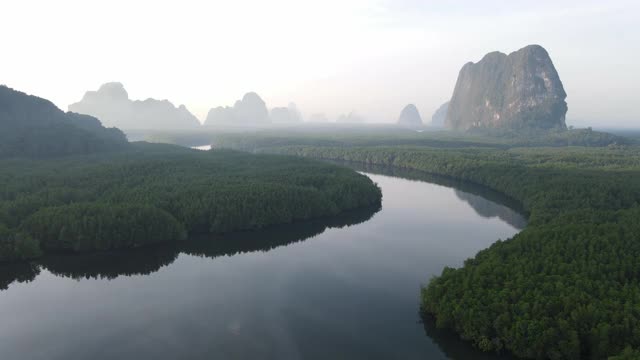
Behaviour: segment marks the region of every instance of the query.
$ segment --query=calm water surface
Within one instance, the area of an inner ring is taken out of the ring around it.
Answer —
[[[0,359],[223,359],[470,359],[485,358],[454,337],[422,324],[418,312],[420,286],[447,266],[460,266],[464,260],[497,240],[511,237],[525,224],[522,217],[508,207],[486,199],[482,192],[471,188],[457,189],[431,183],[368,173],[383,190],[383,208],[352,212],[340,218],[205,239],[135,251],[76,256],[50,256],[36,264],[0,267]]]

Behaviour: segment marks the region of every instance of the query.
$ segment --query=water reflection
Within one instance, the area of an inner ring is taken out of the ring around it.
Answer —
[[[270,228],[260,231],[196,238],[188,241],[135,250],[79,255],[50,255],[37,262],[0,267],[0,289],[10,289],[0,292],[0,359],[56,359],[208,359],[212,358],[259,359],[390,359],[493,359],[491,355],[481,354],[452,334],[438,330],[429,321],[421,322],[418,309],[420,285],[441,272],[444,266],[460,266],[464,260],[499,239],[511,237],[518,230],[501,220],[509,209],[496,204],[500,195],[479,187],[409,171],[369,167],[361,169],[383,188],[383,206],[345,213],[337,217]],[[426,180],[446,187],[411,180]],[[370,174],[385,173],[396,177]]]
[[[520,203],[513,199],[499,192],[483,186],[465,181],[415,170],[395,167],[351,162],[337,161],[329,161],[331,162],[347,166],[361,172],[391,176],[411,180],[423,181],[451,188],[453,188],[457,197],[467,203],[475,210],[478,215],[487,218],[497,217],[517,229],[523,229],[526,225],[526,213]]]
[[[37,264],[31,263],[24,263],[11,263],[0,266],[0,290],[6,290],[13,282],[26,283],[33,281],[40,272],[40,268]]]
[[[225,255],[230,256],[241,253],[260,251],[269,251],[281,246],[285,246],[296,242],[300,242],[322,233],[329,228],[341,228],[359,224],[365,222],[381,209],[381,205],[376,205],[345,212],[338,216],[272,227],[260,231],[244,232],[239,232],[222,235],[210,235],[194,239],[183,243],[180,250],[186,254],[210,258],[214,258]]]
[[[456,189],[455,193],[458,198],[468,203],[476,212],[479,215],[486,218],[490,218],[497,217],[517,229],[523,229],[526,225],[526,219],[519,213],[507,206],[497,202],[487,201],[487,199],[481,196],[473,194],[469,192],[461,191]]]
[[[200,236],[183,242],[163,244],[136,249],[79,254],[58,254],[48,255],[37,261],[29,263],[6,264],[0,267],[0,290],[6,290],[13,282],[29,282],[34,280],[41,270],[45,269],[55,275],[79,280],[84,279],[114,279],[120,276],[145,275],[153,273],[174,262],[180,253],[214,259],[221,256],[230,256],[241,253],[260,251],[267,251],[283,246],[302,241],[320,234],[329,228],[341,228],[358,224],[368,220],[382,208],[377,205],[345,212],[337,217],[330,217],[292,224],[275,226],[257,231],[236,232],[228,234]]]
[[[114,279],[120,276],[146,275],[156,272],[160,269],[174,262],[180,253],[179,243],[169,243],[136,249],[82,254],[68,254],[48,255],[37,263],[55,275],[79,280],[84,279]]]

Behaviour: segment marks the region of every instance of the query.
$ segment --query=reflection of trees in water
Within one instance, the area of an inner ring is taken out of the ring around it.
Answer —
[[[271,227],[258,231],[237,232],[221,235],[214,235],[201,237],[192,241],[182,243],[181,251],[187,254],[213,258],[224,255],[228,256],[240,253],[271,250],[281,246],[285,246],[296,242],[300,242],[320,234],[329,228],[340,228],[358,224],[369,220],[374,214],[380,210],[380,205],[347,211],[338,216],[319,219],[309,221]]]
[[[0,266],[0,290],[6,290],[8,286],[15,282],[23,283],[33,281],[40,272],[40,267],[33,263],[22,262],[18,263],[11,263]]]
[[[81,254],[47,255],[38,263],[55,275],[77,279],[89,278],[100,279],[113,279],[121,276],[146,275],[157,271],[161,268],[170,264],[176,259],[179,253],[179,246],[176,242],[137,249]]]
[[[386,166],[349,162],[337,161],[329,161],[331,162],[345,165],[355,170],[374,174],[387,175],[412,180],[423,181],[447,187],[453,188],[457,197],[466,202],[481,216],[488,218],[498,217],[515,228],[520,229],[524,228],[526,224],[526,219],[521,205],[516,201],[499,192],[483,186],[465,181],[439,175],[430,174],[422,171]]]
[[[66,254],[48,255],[36,262],[9,264],[0,267],[0,290],[6,290],[11,283],[33,281],[43,268],[55,275],[77,279],[112,279],[122,276],[144,275],[153,273],[174,262],[180,253],[212,258],[256,251],[267,251],[311,238],[323,232],[328,228],[338,228],[358,224],[368,220],[380,209],[380,205],[345,212],[338,216],[291,224],[271,227],[262,230],[205,236],[180,242],[157,245],[137,249],[81,254]]]
[[[514,360],[514,357],[504,354],[497,355],[499,354],[481,352],[470,344],[470,342],[461,340],[459,335],[450,330],[442,329],[437,329],[434,319],[430,316],[423,316],[422,318],[424,329],[426,334],[438,347],[446,356],[448,359],[457,360],[461,359],[488,360]]]

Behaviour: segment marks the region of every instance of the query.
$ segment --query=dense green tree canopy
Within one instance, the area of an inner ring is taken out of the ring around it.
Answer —
[[[0,166],[4,170],[0,174],[0,260],[37,257],[42,251],[79,251],[137,247],[148,244],[184,238],[187,233],[216,233],[261,228],[265,226],[333,215],[345,210],[380,203],[381,191],[365,176],[343,167],[286,156],[257,155],[225,150],[203,152],[174,146],[136,143],[128,151],[45,160],[2,160]]]
[[[438,326],[453,329],[481,349],[488,351],[507,351],[524,358],[579,359],[601,359],[618,354],[620,359],[636,359],[640,345],[640,203],[640,148],[632,146],[544,148],[467,148],[449,149],[409,146],[286,146],[280,145],[261,147],[262,151],[328,159],[337,159],[415,169],[481,184],[500,191],[519,202],[529,217],[529,225],[512,239],[497,242],[489,248],[480,252],[458,269],[447,268],[422,289],[421,304],[425,316],[433,316]]]
[[[113,128],[104,128],[98,119],[90,116],[73,113],[65,113],[59,109],[50,101],[23,93],[0,85],[0,158],[13,157],[24,157],[47,158],[57,156],[111,151],[126,148],[128,144],[125,136],[120,130]]]

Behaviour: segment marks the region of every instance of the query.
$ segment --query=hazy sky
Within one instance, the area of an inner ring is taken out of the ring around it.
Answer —
[[[640,126],[640,0],[506,1],[329,0],[307,1],[298,0],[212,1],[178,0],[168,1],[4,0],[0,12],[0,83],[49,99],[65,110],[69,104],[80,100],[86,90],[95,90],[104,82],[121,81],[133,99],[157,98],[185,104],[201,120],[212,106],[231,105],[247,91],[257,91],[271,108],[295,101],[305,114],[324,112],[331,118],[353,110],[373,121],[395,121],[404,105],[415,102],[425,119],[429,119],[436,108],[450,97],[460,68],[466,62],[479,60],[485,53],[496,50],[510,52],[532,43],[540,44],[549,51],[568,94],[568,122],[579,125]]]

